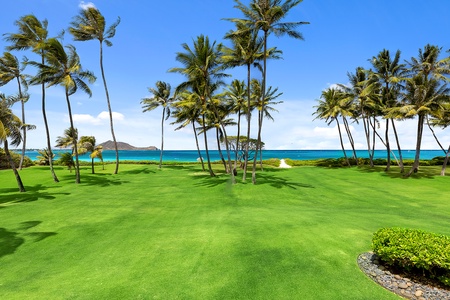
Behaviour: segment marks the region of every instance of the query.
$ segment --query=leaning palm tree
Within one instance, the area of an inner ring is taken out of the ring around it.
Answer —
[[[46,64],[43,64],[32,62],[33,65],[39,68],[38,74],[30,82],[36,84],[44,82],[48,87],[56,85],[64,86],[66,102],[67,104],[71,130],[73,131],[75,127],[73,122],[72,113],[70,102],[70,96],[77,92],[79,88],[90,96],[93,94],[85,81],[87,79],[90,83],[94,83],[96,79],[92,72],[83,70],[80,60],[75,48],[71,45],[66,46],[68,53],[65,50],[62,44],[56,39],[53,38],[48,40],[46,47]],[[77,141],[73,139],[75,158],[75,163],[76,183],[80,183],[80,177],[78,156]]]
[[[74,141],[78,141],[78,132],[77,128],[74,128],[70,127],[64,130],[64,134],[62,136],[58,136],[56,140],[56,144],[55,146],[59,148],[70,148],[72,151],[72,155],[76,154],[75,153],[75,146]]]
[[[116,165],[114,174],[118,174],[119,162],[119,155],[116,138],[114,133],[113,118],[108,89],[103,64],[103,42],[108,46],[113,46],[109,39],[113,38],[116,32],[116,28],[120,22],[120,18],[107,29],[105,19],[104,17],[97,8],[90,6],[80,11],[79,15],[75,17],[71,24],[69,31],[73,36],[75,41],[79,41],[98,40],[100,45],[100,66],[106,97],[110,120],[110,127],[115,149],[116,157]]]
[[[0,86],[2,86],[13,80],[16,80],[18,87],[18,96],[21,103],[22,117],[22,123],[25,124],[25,103],[29,98],[28,94],[26,94],[27,85],[26,76],[23,72],[25,68],[26,64],[26,59],[21,65],[17,57],[6,51],[3,56],[4,57],[0,57]],[[22,152],[19,167],[21,171],[23,162],[25,156],[26,144],[26,127],[24,127],[22,134],[23,139],[22,148]]]
[[[178,101],[174,103],[174,110],[172,110],[172,115],[175,119],[175,121],[171,123],[171,125],[180,124],[175,130],[179,130],[191,124],[196,142],[196,146],[198,154],[198,158],[201,163],[203,172],[205,170],[204,163],[201,154],[198,140],[198,136],[195,123],[200,123],[200,114],[201,110],[196,99],[196,94],[185,91],[177,95]]]
[[[8,138],[12,139],[11,140],[11,145],[19,145],[22,139],[21,135],[21,131],[23,124],[20,119],[20,118],[15,115],[10,108],[14,101],[2,94],[0,96],[0,142],[3,142],[5,153],[7,157],[11,167],[14,173],[18,186],[20,192],[24,192],[26,191],[24,187],[20,176],[17,170],[14,162],[9,151],[8,142]]]
[[[79,144],[78,151],[81,155],[89,152],[90,153],[92,174],[96,173],[95,172],[94,167],[94,160],[95,158],[99,158],[103,164],[103,158],[102,154],[103,148],[103,146],[99,145],[96,145],[96,140],[94,136],[81,136],[79,140]],[[103,169],[104,169],[104,165],[103,165]]]
[[[151,111],[161,106],[163,107],[162,113],[161,124],[161,143],[160,156],[159,169],[161,169],[162,165],[164,145],[164,121],[168,119],[170,115],[171,104],[173,103],[174,99],[171,95],[171,87],[168,83],[161,81],[156,81],[156,88],[148,88],[149,92],[154,96],[151,97],[143,98],[141,102],[143,108],[143,112]]]
[[[309,24],[309,22],[281,22],[282,19],[285,18],[290,10],[302,2],[302,0],[287,0],[283,2],[282,0],[251,0],[249,6],[245,6],[241,1],[235,0],[236,6],[244,15],[246,19],[228,19],[232,22],[245,24],[252,30],[259,30],[263,32],[263,51],[264,55],[263,62],[263,73],[262,80],[263,100],[265,97],[266,88],[267,68],[268,38],[271,33],[273,33],[277,36],[287,35],[297,39],[303,40],[302,34],[296,30],[297,27],[304,24]],[[262,123],[263,119],[261,115],[258,121],[258,145],[260,144],[261,140]],[[257,159],[255,155],[253,163],[252,180],[253,184],[256,184],[256,163]],[[235,32],[238,35],[243,32]],[[250,29],[244,29],[244,31],[248,31]]]
[[[12,43],[10,46],[6,47],[8,51],[15,50],[25,50],[30,49],[41,57],[41,63],[44,64],[46,51],[44,46],[47,42],[48,30],[47,31],[48,24],[48,20],[39,21],[33,14],[22,16],[15,24],[18,28],[18,32],[6,34],[5,40]],[[41,106],[46,134],[47,146],[50,156],[52,156],[51,143],[51,138],[46,113],[46,104],[45,83],[41,83],[42,102]],[[59,182],[53,167],[53,161],[49,162],[50,169],[54,182]]]
[[[313,115],[317,115],[315,119],[322,119],[326,120],[328,126],[335,120],[339,135],[340,143],[347,165],[350,166],[350,163],[347,156],[344,146],[340,125],[339,120],[339,116],[346,116],[346,111],[345,107],[347,106],[348,100],[343,93],[339,89],[333,88],[329,88],[322,92],[321,99],[322,100],[318,100],[318,105],[313,107],[317,108]]]

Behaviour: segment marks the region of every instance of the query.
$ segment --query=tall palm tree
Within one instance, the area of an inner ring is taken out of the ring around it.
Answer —
[[[13,80],[16,80],[18,87],[18,93],[19,99],[21,103],[22,117],[22,123],[25,124],[25,103],[29,98],[28,94],[26,94],[27,85],[26,76],[23,72],[25,68],[26,64],[26,59],[21,65],[17,57],[6,51],[3,56],[4,57],[0,57],[0,86],[2,86]],[[21,170],[23,162],[25,156],[26,144],[26,127],[23,127],[22,138],[23,136],[22,151],[20,162],[19,165],[19,170]]]
[[[187,80],[179,85],[176,89],[176,93],[184,90],[189,89],[198,94],[200,103],[202,108],[201,114],[203,121],[202,123],[205,124],[205,116],[208,102],[211,102],[213,93],[218,87],[224,84],[222,78],[229,76],[222,72],[223,68],[220,59],[222,55],[221,49],[222,45],[215,42],[210,42],[208,36],[200,35],[194,40],[192,48],[185,43],[182,46],[185,52],[178,52],[175,59],[184,66],[170,69],[169,72],[174,72],[184,74]],[[206,132],[204,129],[205,145],[209,172],[211,176],[215,176],[211,166],[207,143]],[[226,132],[223,127],[225,138],[226,140]],[[234,180],[233,172],[231,172],[233,177]],[[214,105],[211,107],[214,109]],[[229,163],[231,164],[230,158]]]
[[[309,24],[309,22],[281,22],[281,20],[285,18],[290,10],[302,2],[302,0],[285,0],[284,2],[281,0],[252,0],[247,8],[241,1],[235,0],[236,4],[235,7],[239,9],[244,15],[246,19],[228,19],[234,22],[247,24],[248,28],[253,28],[253,30],[259,30],[263,32],[263,51],[264,55],[263,60],[263,72],[262,81],[263,99],[265,98],[266,86],[268,37],[272,32],[278,37],[286,34],[291,37],[298,39],[303,40],[302,34],[295,29],[300,25]],[[257,146],[261,143],[262,117],[258,121],[258,141]],[[253,162],[252,181],[256,185],[256,155]]]
[[[391,56],[389,50],[383,49],[377,56],[372,58],[370,61],[373,67],[369,76],[379,83],[381,88],[380,103],[383,110],[388,110],[393,107],[399,105],[398,99],[401,87],[400,82],[406,75],[406,64],[399,64],[401,51],[397,50],[393,59]],[[385,138],[385,142],[387,153],[387,160],[386,171],[390,170],[391,158],[390,154],[391,152],[389,138],[389,125],[391,122],[395,136],[399,154],[401,173],[404,172],[402,153],[398,136],[394,120],[392,119],[386,118]]]
[[[318,100],[319,104],[315,106],[316,110],[313,114],[318,116],[314,119],[325,119],[328,125],[335,121],[338,129],[340,142],[341,146],[347,165],[350,166],[350,163],[347,156],[344,146],[339,120],[339,116],[343,116],[347,114],[347,109],[349,102],[345,95],[339,89],[335,88],[329,88],[322,92],[321,99],[323,100]]]
[[[33,65],[39,68],[38,74],[30,81],[34,84],[45,82],[48,87],[56,85],[64,86],[66,102],[67,104],[71,130],[73,131],[75,127],[74,127],[70,102],[70,96],[77,92],[79,88],[90,96],[92,96],[92,92],[87,84],[84,80],[88,80],[90,83],[94,83],[96,78],[92,72],[83,70],[80,60],[75,48],[71,45],[66,46],[68,53],[65,50],[62,44],[56,39],[53,38],[48,40],[46,47],[46,64],[43,64],[32,62]],[[80,178],[77,141],[73,138],[75,158],[75,163],[76,183],[80,183]]]
[[[4,94],[0,94],[0,142],[3,142],[5,153],[9,161],[12,170],[13,170],[18,186],[20,192],[24,192],[26,191],[22,182],[20,175],[17,170],[14,162],[9,151],[8,142],[8,138],[12,139],[11,140],[11,145],[19,145],[22,139],[21,134],[21,130],[24,124],[21,122],[20,118],[13,114],[12,110],[10,108],[14,101],[10,98],[6,97]]]
[[[8,51],[15,50],[25,50],[30,49],[41,57],[41,63],[44,64],[46,51],[44,47],[47,41],[48,35],[48,20],[39,21],[34,15],[30,14],[21,17],[15,24],[18,28],[18,33],[9,33],[5,35],[5,40],[11,43],[11,46],[6,47]],[[51,157],[53,156],[51,145],[51,138],[46,113],[46,104],[45,83],[41,83],[42,102],[41,106],[46,134],[47,148]],[[59,182],[59,181],[53,167],[53,163],[50,159],[49,166],[54,182]]]
[[[176,120],[170,124],[181,124],[174,130],[179,130],[191,124],[196,142],[196,146],[198,154],[198,158],[200,161],[202,166],[202,170],[205,171],[204,162],[201,154],[198,140],[198,136],[195,123],[200,123],[201,107],[199,107],[199,101],[196,100],[197,98],[195,94],[187,91],[185,91],[177,95],[178,101],[174,103],[174,110],[172,110],[172,115]]]
[[[99,158],[103,164],[103,158],[102,154],[103,148],[103,146],[99,145],[96,145],[96,140],[94,136],[81,136],[79,140],[79,144],[78,151],[81,155],[89,152],[90,153],[92,174],[96,173],[95,172],[94,167],[94,160],[95,158]],[[104,169],[104,165],[103,165],[103,169]]]
[[[423,133],[424,122],[428,115],[432,115],[440,111],[444,111],[444,105],[450,101],[450,89],[446,84],[442,84],[434,78],[429,78],[428,80],[423,76],[418,75],[407,79],[404,95],[402,100],[404,104],[402,106],[393,108],[389,112],[388,117],[398,117],[402,118],[411,117],[417,117],[417,133],[415,155],[413,166],[405,176],[408,177],[413,173],[417,173],[419,166],[421,145]]]
[[[160,156],[159,169],[162,169],[162,164],[164,144],[164,121],[170,117],[170,113],[171,105],[174,101],[174,99],[171,95],[171,87],[168,83],[161,81],[156,81],[156,88],[148,88],[149,92],[154,96],[151,97],[143,98],[141,102],[143,108],[143,112],[151,111],[161,106],[163,107],[162,113],[161,124],[161,143]]]
[[[80,11],[79,15],[75,17],[71,24],[69,31],[73,36],[75,41],[79,41],[98,40],[100,45],[100,67],[105,91],[106,97],[110,120],[110,127],[115,149],[116,157],[116,165],[114,174],[118,174],[119,162],[119,155],[116,138],[114,133],[113,118],[108,89],[103,64],[103,42],[108,46],[112,46],[110,39],[114,37],[116,32],[116,28],[120,22],[120,18],[107,29],[105,19],[104,17],[97,8],[90,6]]]

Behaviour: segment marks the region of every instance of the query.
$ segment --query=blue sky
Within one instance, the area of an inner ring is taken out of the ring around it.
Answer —
[[[275,122],[265,121],[263,136],[267,149],[339,149],[338,131],[334,124],[328,126],[321,120],[313,120],[314,106],[322,91],[335,83],[347,83],[347,72],[353,72],[357,66],[369,67],[368,59],[384,49],[394,52],[399,48],[402,52],[402,60],[408,60],[429,42],[450,50],[450,2],[446,0],[344,0],[305,0],[292,10],[284,21],[307,21],[311,24],[299,27],[306,40],[300,41],[285,37],[270,36],[269,46],[275,46],[283,51],[283,59],[270,62],[268,66],[268,84],[279,89],[284,94],[278,99],[284,102],[276,107],[279,112],[274,114]],[[181,43],[192,44],[192,40],[201,34],[208,35],[212,41],[228,43],[222,39],[224,34],[233,28],[233,24],[222,19],[227,18],[242,17],[233,0],[169,0],[165,1],[143,0],[114,1],[106,0],[80,1],[76,0],[17,0],[2,2],[2,10],[1,33],[16,32],[14,23],[20,16],[33,13],[41,20],[48,19],[50,36],[56,35],[63,29],[67,29],[72,18],[77,15],[82,5],[96,5],[110,25],[120,16],[121,22],[113,39],[113,47],[105,48],[104,55],[105,70],[110,91],[112,108],[115,113],[115,128],[117,140],[140,146],[160,145],[160,125],[161,109],[143,114],[140,102],[143,97],[149,96],[147,88],[153,87],[156,81],[163,80],[175,87],[184,79],[179,75],[166,72],[170,68],[179,66],[175,59],[176,52],[182,51]],[[94,41],[88,42],[74,42],[70,34],[66,33],[63,44],[73,44],[77,49],[84,68],[93,71],[99,79],[92,87],[93,95],[92,99],[81,92],[72,96],[71,100],[75,123],[80,135],[94,135],[98,143],[111,139],[106,103],[98,61],[98,43]],[[53,142],[69,125],[66,104],[62,88],[47,88],[47,112]],[[27,147],[32,148],[44,148],[46,144],[41,110],[39,87],[30,87],[31,98],[26,105],[26,122],[37,126],[36,130],[29,132]],[[166,122],[165,149],[195,149],[195,144],[191,128],[176,131]],[[403,149],[413,149],[415,145],[415,120],[397,124]],[[363,130],[359,124],[352,124],[352,129],[358,148],[365,149]],[[426,129],[423,144],[423,149],[437,149],[436,143]],[[450,144],[450,129],[444,131],[436,130],[444,145]],[[16,94],[16,85],[9,84],[0,88],[1,93]],[[229,72],[234,78],[245,79],[245,70],[234,69]],[[27,52],[13,52],[18,57],[26,56],[30,59],[38,59],[34,54]],[[235,129],[229,128],[229,135],[236,135]],[[6,42],[1,39],[0,48],[4,49]],[[14,109],[19,115],[19,105]]]

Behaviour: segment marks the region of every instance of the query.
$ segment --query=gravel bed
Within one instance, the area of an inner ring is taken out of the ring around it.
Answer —
[[[422,282],[419,280],[408,278],[390,271],[380,264],[378,257],[372,252],[362,253],[358,258],[357,262],[361,270],[374,281],[388,290],[397,294],[407,299],[422,300],[439,300],[450,299],[450,290],[446,289],[441,286],[440,287],[428,282]]]

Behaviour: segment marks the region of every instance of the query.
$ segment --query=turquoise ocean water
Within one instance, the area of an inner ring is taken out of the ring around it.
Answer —
[[[339,158],[344,156],[342,150],[263,150],[263,159],[276,158],[281,159],[306,160],[332,158]],[[160,150],[121,150],[119,153],[119,160],[140,161],[148,160],[153,161],[159,161]],[[197,150],[165,150],[163,156],[163,161],[194,162],[199,158]],[[421,150],[421,159],[431,159],[437,156],[445,156],[442,150]],[[103,155],[104,161],[115,161],[115,151],[111,150],[104,150]],[[403,159],[413,159],[415,154],[415,150],[402,150]],[[220,160],[219,152],[216,149],[210,152],[211,161],[215,161]],[[386,158],[386,151],[383,150],[375,150],[375,158]],[[30,159],[35,160],[39,152],[31,150],[25,153]],[[358,157],[368,157],[367,150],[357,150]],[[56,155],[55,159],[58,159],[60,153],[67,152],[69,150],[54,150]],[[90,159],[88,155],[81,155],[79,160],[89,161]],[[205,152],[201,151],[203,159],[206,158]],[[347,151],[347,156],[352,157],[351,151]],[[395,154],[398,158],[398,153],[394,151]],[[225,156],[227,152],[223,152]]]

